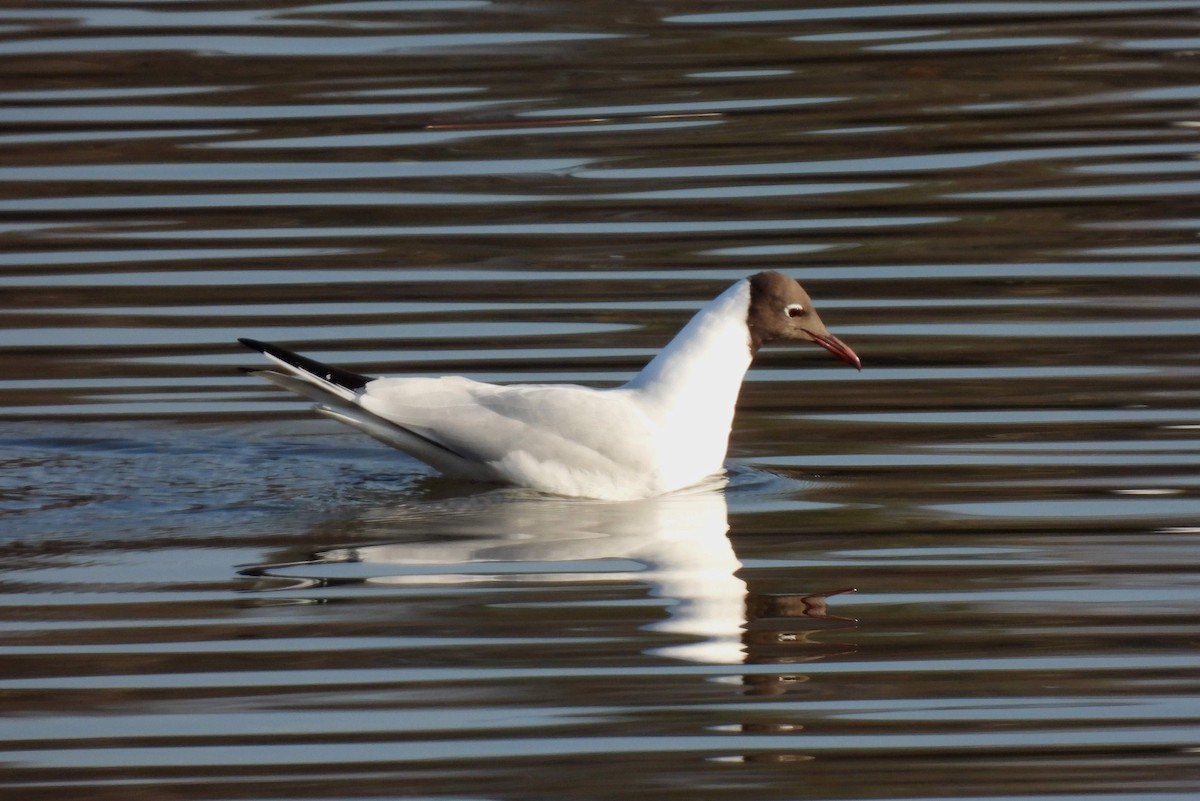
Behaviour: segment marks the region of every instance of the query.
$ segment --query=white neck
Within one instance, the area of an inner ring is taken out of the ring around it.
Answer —
[[[750,301],[749,281],[742,279],[701,309],[664,349],[636,376],[626,386],[632,389],[639,389],[667,404],[685,404],[692,409],[704,409],[717,420],[727,418],[725,428],[732,419],[734,407],[743,378],[751,363],[750,339],[747,323]]]

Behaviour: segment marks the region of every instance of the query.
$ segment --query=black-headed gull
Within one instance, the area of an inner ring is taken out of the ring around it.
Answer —
[[[252,371],[269,381],[318,402],[317,412],[349,425],[428,464],[450,477],[515,484],[558,495],[618,500],[652,497],[688,487],[722,470],[740,386],[756,352],[765,343],[778,340],[812,340],[855,368],[862,369],[856,353],[827,331],[800,284],[779,272],[762,272],[739,281],[697,312],[673,340],[635,377],[620,387],[596,388],[565,384],[490,385],[461,377],[371,377],[332,367],[276,346],[249,339],[238,340],[267,357],[285,371]]]

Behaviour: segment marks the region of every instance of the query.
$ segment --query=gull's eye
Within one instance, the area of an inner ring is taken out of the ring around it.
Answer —
[[[808,312],[801,304],[789,304],[785,310],[788,317],[793,318],[804,316]]]

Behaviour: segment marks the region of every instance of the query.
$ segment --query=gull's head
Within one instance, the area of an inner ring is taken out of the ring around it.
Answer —
[[[752,352],[756,352],[763,343],[780,340],[804,340],[814,342],[856,369],[861,370],[861,362],[852,349],[829,332],[813,307],[811,299],[798,282],[782,273],[770,271],[757,273],[748,279],[750,287],[750,305],[747,322],[750,335]]]

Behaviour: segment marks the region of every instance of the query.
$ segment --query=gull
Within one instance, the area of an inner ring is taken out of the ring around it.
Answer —
[[[274,345],[243,337],[238,342],[262,354],[281,369],[247,371],[317,403],[316,411],[359,430],[426,463],[448,477],[512,484],[555,495],[610,500],[630,500],[654,497],[691,487],[722,471],[740,387],[756,353],[768,341],[812,341],[860,371],[861,363],[854,351],[828,331],[799,282],[779,272],[761,272],[738,281],[698,311],[669,344],[626,384],[605,389],[568,384],[488,384],[461,377],[372,377],[333,367]]]

